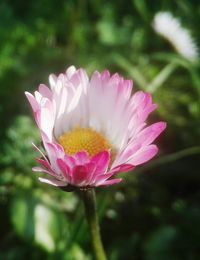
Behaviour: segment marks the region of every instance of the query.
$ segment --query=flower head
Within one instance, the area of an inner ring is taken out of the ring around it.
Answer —
[[[182,27],[180,22],[177,18],[173,17],[171,13],[169,12],[158,12],[155,16],[153,22],[153,27],[155,31],[169,41],[180,55],[187,59],[191,61],[193,61],[197,60],[198,56],[198,49],[188,30]]]
[[[102,73],[94,72],[90,80],[85,71],[71,66],[65,73],[58,76],[50,75],[49,80],[51,89],[41,83],[34,96],[26,91],[26,95],[33,109],[35,120],[40,131],[45,150],[45,154],[36,147],[42,156],[42,159],[36,159],[41,167],[33,167],[34,171],[46,173],[51,177],[50,179],[40,178],[40,181],[57,186],[91,187],[105,185],[111,185],[120,182],[121,178],[114,178],[118,172],[131,170],[136,166],[144,163],[156,155],[158,149],[156,145],[152,144],[155,138],[165,129],[166,125],[163,121],[147,126],[145,122],[148,116],[156,107],[152,102],[151,95],[140,91],[131,96],[132,88],[132,80],[125,80],[117,74],[110,76],[109,70]]]

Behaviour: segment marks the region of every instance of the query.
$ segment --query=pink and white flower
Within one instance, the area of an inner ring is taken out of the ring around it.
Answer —
[[[27,92],[25,93],[31,105],[37,125],[40,131],[45,150],[45,154],[35,146],[42,156],[42,159],[36,159],[40,166],[32,168],[34,171],[41,172],[48,174],[52,178],[38,178],[43,182],[56,186],[73,186],[82,188],[109,185],[119,183],[121,179],[115,177],[116,173],[129,170],[148,161],[156,155],[158,151],[157,146],[152,143],[166,127],[166,122],[158,122],[151,125],[147,126],[145,122],[148,116],[157,106],[152,103],[152,99],[150,94],[139,91],[132,95],[132,80],[125,80],[117,74],[111,75],[107,70],[102,73],[94,72],[90,79],[85,71],[72,66],[67,69],[66,73],[57,76],[53,75],[49,76],[50,88],[43,84],[40,85],[38,91],[35,91],[34,96]]]

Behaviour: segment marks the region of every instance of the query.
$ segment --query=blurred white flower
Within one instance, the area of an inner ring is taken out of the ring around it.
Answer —
[[[181,26],[181,25],[180,21],[176,18],[169,12],[159,12],[154,16],[153,23],[153,27],[155,31],[169,41],[180,55],[190,61],[193,61],[197,60],[198,56],[198,49],[196,44],[192,38],[189,31]]]

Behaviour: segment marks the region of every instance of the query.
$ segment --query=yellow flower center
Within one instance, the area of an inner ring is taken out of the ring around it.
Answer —
[[[64,149],[65,153],[71,155],[75,154],[78,152],[82,151],[86,151],[90,157],[91,157],[102,151],[111,149],[112,147],[109,142],[108,142],[104,136],[92,129],[88,128],[76,128],[71,131],[66,133],[65,133],[58,138],[59,143],[61,144]],[[113,156],[113,152],[111,152],[112,154]]]

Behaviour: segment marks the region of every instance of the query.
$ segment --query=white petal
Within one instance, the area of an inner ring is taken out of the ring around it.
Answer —
[[[54,89],[56,85],[57,80],[57,76],[53,74],[52,73],[49,77],[49,81],[51,89]]]
[[[53,186],[60,186],[61,187],[69,185],[68,184],[68,183],[57,180],[52,180],[44,178],[39,177],[39,181],[45,183],[46,183]]]

